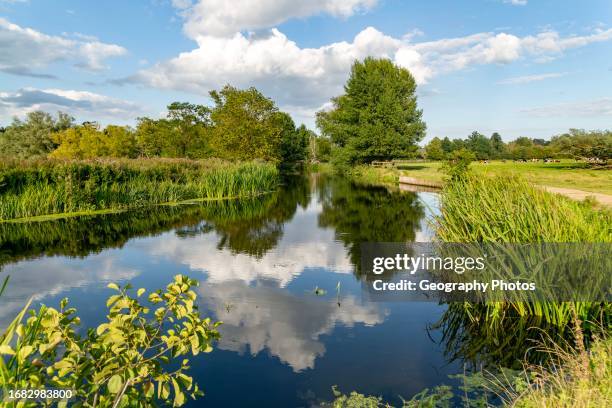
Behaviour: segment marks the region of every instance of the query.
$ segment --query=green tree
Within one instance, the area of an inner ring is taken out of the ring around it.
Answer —
[[[170,139],[166,145],[168,151],[167,154],[172,157],[181,157],[198,158],[207,156],[210,153],[207,139],[208,134],[207,130],[211,125],[210,114],[210,110],[207,106],[191,104],[186,102],[174,102],[167,106],[168,113],[167,118],[172,130],[168,135]]]
[[[451,153],[453,150],[453,143],[448,137],[444,137],[444,139],[442,139],[442,148],[445,154]]]
[[[482,134],[474,130],[468,137],[466,141],[466,147],[476,155],[476,159],[480,160],[489,159],[491,156],[491,148],[490,143],[488,138]]]
[[[140,156],[147,157],[162,157],[167,152],[167,148],[171,140],[172,125],[165,119],[156,120],[145,117],[137,118],[136,136],[135,134],[138,153]]]
[[[441,160],[445,158],[445,153],[443,148],[442,141],[438,137],[434,137],[425,147],[426,155],[427,160]]]
[[[353,65],[343,95],[332,99],[333,105],[332,111],[322,111],[317,113],[317,124],[324,136],[329,136],[331,140],[339,149],[338,161],[347,164],[366,163],[376,160],[386,160],[398,157],[405,157],[416,151],[418,142],[424,137],[426,126],[422,119],[422,111],[417,108],[416,82],[408,70],[395,66],[389,59],[377,59],[369,57],[362,62],[356,61]]]
[[[284,125],[283,121],[279,120],[278,109],[272,100],[266,97],[254,88],[242,90],[227,85],[219,91],[211,91],[210,95],[215,104],[210,116],[213,124],[211,131],[211,143],[215,155],[222,158],[233,160],[243,160],[262,159],[277,163],[281,161],[280,148]]]
[[[287,169],[293,168],[304,163],[308,157],[308,149],[310,136],[310,132],[303,124],[296,128],[294,123],[289,114],[282,112],[278,112],[276,119],[282,130],[281,137],[281,142],[279,147],[280,151],[281,167]]]
[[[134,130],[126,126],[108,125],[104,130],[105,140],[108,150],[107,154],[111,157],[126,157],[133,158],[137,156],[137,150],[136,139]]]
[[[506,146],[502,139],[500,133],[494,132],[491,136],[489,141],[491,158],[498,159],[504,157],[506,150]]]
[[[48,113],[40,111],[35,111],[27,114],[24,121],[14,117],[12,124],[6,128],[4,132],[0,134],[0,157],[10,157],[23,159],[41,157],[45,157],[57,147],[52,134],[70,128],[73,124],[74,119],[70,116],[59,111],[56,120]]]
[[[49,154],[50,157],[55,158],[80,159],[110,156],[109,146],[107,142],[105,134],[99,129],[99,125],[90,122],[82,125],[73,127],[53,134],[53,141],[57,144],[57,148]]]

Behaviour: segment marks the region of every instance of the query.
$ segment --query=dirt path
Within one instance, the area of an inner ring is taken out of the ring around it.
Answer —
[[[581,201],[590,196],[594,198],[597,202],[603,206],[612,207],[612,195],[607,194],[590,192],[574,189],[554,187],[542,185],[537,186],[551,193],[554,193],[563,195],[572,199]]]

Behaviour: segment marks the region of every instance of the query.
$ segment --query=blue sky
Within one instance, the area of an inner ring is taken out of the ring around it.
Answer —
[[[230,83],[239,87],[256,86],[296,119],[314,128],[314,112],[329,107],[329,98],[340,93],[352,61],[370,55],[390,58],[397,64],[411,70],[418,84],[419,103],[428,126],[428,139],[434,136],[464,137],[475,129],[487,134],[498,130],[507,141],[519,136],[548,137],[574,127],[592,129],[611,128],[612,118],[612,3],[607,1],[499,0],[438,1],[361,0],[232,0],[142,0],[138,1],[0,0],[0,125],[32,110],[65,111],[82,120],[97,120],[103,123],[134,124],[137,116],[163,116],[167,104],[176,100],[209,104],[208,91]]]

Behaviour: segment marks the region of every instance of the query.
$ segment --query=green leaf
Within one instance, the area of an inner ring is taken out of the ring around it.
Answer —
[[[144,393],[146,398],[152,398],[154,394],[155,388],[154,384],[151,382],[147,382],[149,383],[145,383],[143,387]]]
[[[121,376],[119,375],[115,375],[110,378],[110,379],[107,386],[108,387],[108,391],[113,394],[117,394],[121,389],[123,385],[123,381]]]
[[[3,344],[1,345],[0,346],[0,354],[10,355],[14,355],[15,353],[12,348],[9,345]]]
[[[113,289],[119,291],[119,286],[115,283],[109,283],[107,286],[108,288]]]
[[[180,386],[175,378],[172,378],[172,382],[175,394],[174,402],[174,406],[182,406],[185,402],[185,396],[183,392],[182,391]]]

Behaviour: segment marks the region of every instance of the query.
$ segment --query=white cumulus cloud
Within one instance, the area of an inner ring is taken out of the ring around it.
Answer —
[[[292,18],[302,18],[323,13],[339,17],[348,17],[362,10],[368,10],[376,5],[377,0],[236,0],[232,1],[220,0],[201,0],[193,4],[188,0],[172,0],[173,6],[180,10],[185,20],[184,30],[187,35],[194,39],[203,36],[227,36],[245,30],[255,30],[274,26]]]
[[[135,103],[103,95],[85,91],[58,89],[46,89],[25,88],[12,92],[0,92],[0,117],[8,118],[12,116],[22,117],[30,111],[41,110],[49,112],[64,111],[81,118],[90,120],[117,119],[131,120],[143,111],[141,107]]]
[[[395,38],[385,34],[373,27],[367,27],[351,41],[336,42],[315,48],[301,47],[276,28],[257,33],[247,33],[237,32],[227,36],[199,35],[196,40],[197,47],[139,72],[131,79],[157,88],[177,90],[205,95],[211,90],[229,83],[240,87],[255,86],[277,101],[282,108],[291,107],[302,112],[309,111],[314,112],[333,96],[340,94],[352,63],[369,56],[390,58],[397,64],[410,70],[418,84],[425,84],[436,76],[484,64],[507,64],[521,60],[538,60],[544,58],[558,58],[565,50],[612,39],[612,29],[595,31],[587,35],[562,37],[559,33],[552,31],[521,37],[507,33],[477,33],[463,37],[449,38],[423,42],[413,42],[413,36]]]
[[[20,26],[0,17],[0,71],[22,76],[49,77],[51,75],[38,73],[34,70],[44,68],[54,62],[67,60],[82,68],[97,71],[105,68],[104,61],[109,58],[126,55],[128,50],[118,45],[104,43],[92,38],[87,38],[77,35],[73,38],[48,35],[30,28]]]

